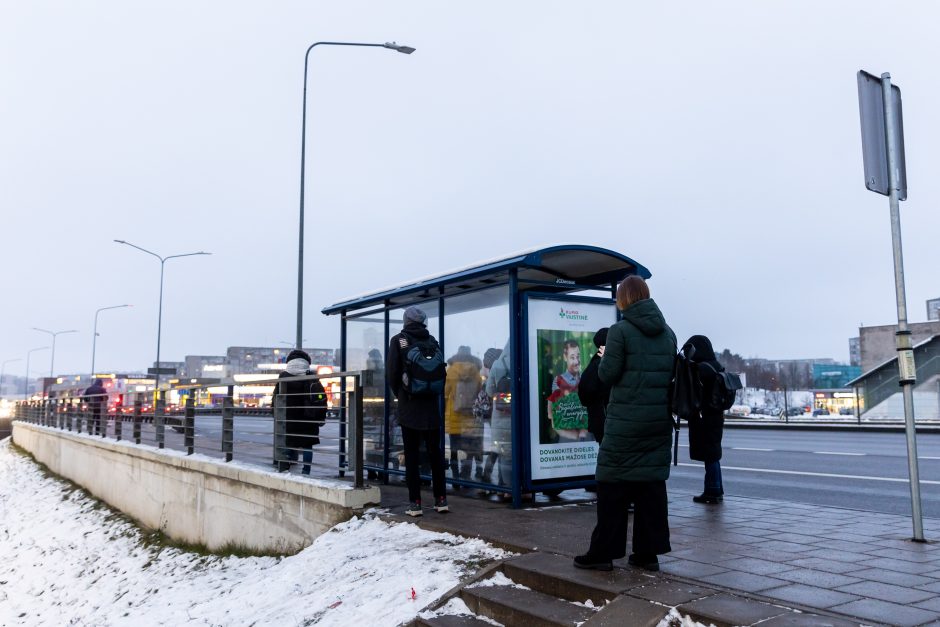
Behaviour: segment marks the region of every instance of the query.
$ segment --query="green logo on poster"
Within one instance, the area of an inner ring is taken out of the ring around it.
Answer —
[[[585,314],[581,314],[578,310],[567,310],[561,307],[559,314],[560,319],[574,320],[578,320],[587,321],[589,317]]]

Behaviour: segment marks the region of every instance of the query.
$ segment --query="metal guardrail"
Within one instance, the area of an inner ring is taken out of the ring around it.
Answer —
[[[219,457],[227,463],[235,460],[265,466],[274,466],[279,472],[295,472],[299,465],[301,474],[342,477],[351,472],[355,487],[363,487],[362,381],[360,372],[341,372],[321,375],[305,375],[235,384],[196,385],[176,388],[186,399],[181,405],[167,406],[167,391],[132,394],[130,404],[109,408],[106,395],[81,395],[17,402],[13,419],[52,428],[132,442],[136,444]],[[271,386],[281,381],[301,384],[314,381],[339,382],[322,405],[307,392],[274,395],[272,407],[250,405],[237,395],[236,388]],[[317,431],[317,442],[311,446],[302,436]],[[196,404],[199,393],[212,399],[210,405]]]

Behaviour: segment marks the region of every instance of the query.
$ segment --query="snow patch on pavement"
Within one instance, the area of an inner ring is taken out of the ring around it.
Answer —
[[[14,451],[7,439],[0,442],[0,602],[0,625],[278,625],[397,625],[410,619],[482,565],[512,555],[478,540],[422,530],[410,523],[390,524],[369,515],[336,526],[300,553],[285,558],[203,556],[171,548],[145,545],[141,531],[106,506],[64,482],[45,476],[35,463]]]

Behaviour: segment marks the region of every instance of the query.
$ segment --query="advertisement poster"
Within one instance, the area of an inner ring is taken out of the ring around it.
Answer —
[[[597,350],[592,339],[599,328],[611,326],[616,320],[616,310],[613,304],[533,299],[528,300],[529,390],[532,480],[594,475],[598,445],[587,430],[588,420],[587,410],[580,402],[577,391],[581,373]]]

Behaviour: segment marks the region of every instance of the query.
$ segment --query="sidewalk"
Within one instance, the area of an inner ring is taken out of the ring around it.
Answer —
[[[700,621],[717,625],[784,624],[875,624],[908,625],[940,624],[940,543],[911,543],[911,519],[900,516],[760,499],[726,496],[723,504],[712,507],[691,502],[692,494],[671,489],[669,505],[672,553],[660,557],[663,591],[671,581],[685,585],[670,588],[677,593],[653,599],[627,590],[623,594],[670,605]],[[549,500],[541,495],[524,509],[514,511],[509,505],[457,492],[448,493],[452,512],[443,516],[431,510],[417,520],[403,516],[407,493],[401,484],[382,486],[382,505],[390,510],[390,518],[415,522],[424,528],[480,538],[518,552],[536,552],[570,557],[585,552],[597,512],[593,502],[582,500],[593,496],[580,490],[565,492],[562,499]],[[926,519],[925,534],[928,539],[940,539],[940,520]],[[572,577],[570,560],[552,561],[560,577]],[[801,611],[763,623],[766,619],[785,611],[782,607]],[[622,559],[614,565],[627,571],[636,571]]]

